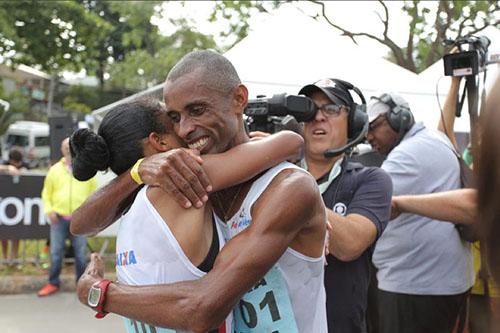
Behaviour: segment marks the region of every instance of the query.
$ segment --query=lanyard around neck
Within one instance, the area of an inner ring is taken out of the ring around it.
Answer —
[[[341,166],[343,159],[344,158],[339,158],[341,159],[337,160],[331,169],[328,176],[328,179],[320,184],[318,184],[318,188],[319,188],[321,194],[322,194],[327,190],[330,185],[338,176],[341,172],[342,168]],[[306,161],[305,162],[305,158],[302,163],[303,168],[307,170],[308,169]]]

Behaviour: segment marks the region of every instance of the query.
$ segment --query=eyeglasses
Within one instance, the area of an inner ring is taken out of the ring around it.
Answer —
[[[346,107],[342,105],[332,104],[326,104],[316,108],[318,111],[322,111],[325,116],[331,117],[335,117],[339,116],[343,109],[346,109]]]
[[[376,119],[374,119],[376,120],[369,124],[369,131],[372,131],[379,127],[383,124],[385,123],[386,118],[384,117],[380,117]]]

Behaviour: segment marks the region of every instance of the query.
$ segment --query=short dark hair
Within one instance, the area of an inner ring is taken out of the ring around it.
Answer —
[[[21,149],[17,147],[12,147],[14,148],[11,148],[8,155],[9,161],[20,162],[24,161],[23,160],[23,153]]]
[[[224,93],[228,92],[236,86],[241,83],[241,81],[233,65],[228,59],[216,52],[211,50],[198,50],[186,54],[170,71],[167,77],[167,81],[174,81],[181,77],[198,69],[202,69],[204,72],[204,79],[208,81],[209,85],[213,88]]]
[[[131,167],[139,159],[144,156],[142,140],[146,138],[153,132],[162,134],[172,131],[172,125],[161,102],[157,100],[147,99],[141,99],[128,103],[120,104],[109,111],[104,117],[97,134],[88,129],[80,129],[73,133],[70,139],[70,150],[72,157],[72,165],[75,178],[82,181],[87,180],[94,176],[98,170],[104,171],[109,167],[115,174],[120,175]]]

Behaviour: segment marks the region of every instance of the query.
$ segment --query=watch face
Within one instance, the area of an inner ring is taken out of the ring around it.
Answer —
[[[96,307],[99,303],[101,293],[101,289],[93,286],[92,288],[91,286],[88,296],[88,305],[91,307]]]

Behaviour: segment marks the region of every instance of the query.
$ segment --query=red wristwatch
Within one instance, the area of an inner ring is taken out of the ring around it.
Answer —
[[[100,319],[106,316],[107,312],[104,311],[104,304],[106,296],[106,292],[109,285],[112,281],[105,279],[97,282],[90,288],[88,295],[88,305],[97,311],[95,317]]]

